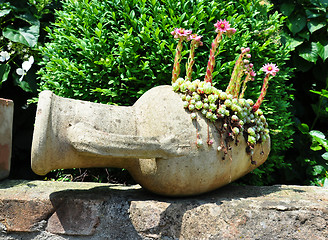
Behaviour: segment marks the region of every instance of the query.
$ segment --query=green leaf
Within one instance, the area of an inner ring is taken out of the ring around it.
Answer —
[[[311,42],[311,44],[309,44],[306,46],[302,46],[302,47],[299,52],[299,56],[306,60],[310,62],[316,63],[316,62],[318,58],[318,50],[317,43]]]
[[[310,32],[312,33],[326,26],[326,23],[320,20],[314,19],[316,20],[312,20],[307,23],[307,26]]]
[[[325,178],[324,181],[323,186],[324,188],[328,188],[328,178]]]
[[[309,126],[306,124],[303,123],[299,125],[298,128],[303,134],[308,134],[309,132]]]
[[[294,14],[296,15],[292,15],[288,18],[287,25],[287,26],[289,29],[294,35],[302,30],[306,25],[306,17],[302,14]]]
[[[322,146],[316,141],[313,141],[310,147],[311,150],[316,151],[322,150]]]
[[[5,10],[1,10],[0,13],[0,17],[2,17],[8,15],[11,11],[11,9],[3,9]]]
[[[317,130],[313,130],[308,133],[312,136],[313,140],[317,141],[321,146],[325,148],[326,151],[328,151],[328,140],[325,139],[325,135],[321,132]]]
[[[315,13],[307,9],[305,11],[307,18],[316,18],[321,16],[321,14],[319,13]]]
[[[23,20],[32,25],[35,25],[40,26],[40,22],[35,16],[30,13],[27,12],[27,13],[22,14],[16,17]]]
[[[325,153],[321,155],[325,160],[328,160],[328,152]]]
[[[325,135],[320,131],[316,130],[313,130],[309,132],[310,135],[315,138],[322,139],[324,140],[325,139]]]
[[[323,60],[324,62],[328,57],[328,44],[324,45],[325,46],[321,45],[322,44],[318,42],[317,45],[318,50],[318,54]]]
[[[22,43],[23,44],[30,47],[34,47],[37,44],[38,40],[40,27],[36,25],[31,25],[33,26],[18,28],[20,29],[16,29],[12,26],[6,27],[3,31],[3,36],[14,42]]]
[[[294,10],[295,8],[295,4],[291,3],[283,3],[282,5],[281,3],[280,10],[285,16],[289,16]]]
[[[328,90],[324,89],[320,90],[322,91],[318,91],[310,90],[310,92],[315,93],[324,97],[328,98]]]
[[[325,172],[325,168],[321,165],[315,165],[317,166],[313,166],[313,171],[314,175],[318,175],[322,173],[323,172]]]
[[[0,86],[1,84],[2,83],[8,79],[8,76],[11,68],[9,64],[0,64]]]
[[[282,37],[289,49],[294,50],[297,46],[301,45],[304,41],[303,39],[299,38],[296,37],[296,38],[291,37],[285,34],[286,35],[282,35],[284,36]]]

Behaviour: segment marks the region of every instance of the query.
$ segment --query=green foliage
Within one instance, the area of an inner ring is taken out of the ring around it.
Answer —
[[[295,49],[299,57],[294,57],[294,62],[298,70],[305,71],[312,67],[312,63],[316,63],[320,59],[324,62],[328,57],[328,39],[327,41],[328,14],[327,10],[328,6],[328,1],[323,0],[299,1],[287,0],[280,5],[280,9],[283,14],[288,17],[287,22],[287,27],[289,31],[285,31],[285,40],[291,49]]]
[[[309,126],[303,123],[298,126],[299,130],[308,137],[308,141],[311,142],[310,149],[317,153],[310,152],[305,155],[305,164],[308,176],[309,182],[311,184],[323,186],[328,188],[328,141],[326,138],[325,134],[320,131],[316,130],[310,130]],[[328,91],[324,89],[321,91],[311,91],[320,95],[328,100]],[[328,107],[326,107],[326,111],[328,114]]]
[[[35,73],[30,71],[24,78],[25,81],[20,81],[20,77],[16,72],[16,68],[22,68],[23,61],[27,61],[29,57],[35,55],[36,46],[37,46],[40,34],[40,20],[42,16],[46,11],[44,8],[50,1],[38,1],[29,1],[29,2],[17,0],[9,1],[0,0],[0,27],[1,25],[0,50],[1,53],[8,53],[9,59],[0,62],[0,86],[12,76],[16,85],[20,86],[26,92],[36,91]]]
[[[285,18],[275,12],[269,16],[270,6],[261,4],[255,0],[221,1],[199,0],[165,1],[130,0],[110,0],[106,1],[94,0],[62,0],[62,10],[56,11],[56,21],[52,27],[47,28],[49,43],[40,49],[43,55],[42,68],[39,72],[41,81],[39,90],[52,90],[56,95],[110,104],[130,105],[146,91],[157,85],[170,84],[176,44],[170,33],[176,27],[191,29],[196,33],[203,36],[204,45],[196,50],[193,78],[204,79],[211,44],[215,34],[213,24],[220,19],[227,19],[233,27],[237,29],[237,33],[230,38],[225,38],[221,43],[213,75],[213,82],[216,88],[226,90],[233,67],[242,47],[250,47],[255,71],[261,68],[264,63],[276,63],[281,70],[270,84],[266,98],[262,106],[271,130],[272,148],[270,159],[259,169],[245,179],[248,183],[259,184],[267,184],[277,181],[272,173],[287,166],[283,159],[283,152],[290,147],[292,142],[292,116],[289,111],[292,87],[287,80],[290,78],[291,69],[284,65],[289,58],[289,50],[281,44],[279,32]],[[254,82],[249,82],[245,97],[256,100],[260,93],[264,74],[258,74]],[[181,75],[185,74],[184,64],[188,54],[189,46],[184,42],[182,53]]]
[[[298,179],[298,183],[313,184],[323,185],[327,175],[327,168],[326,163],[322,157],[322,146],[324,139],[318,136],[324,137],[327,132],[327,128],[326,123],[328,119],[328,111],[327,113],[328,102],[326,96],[328,85],[328,3],[326,0],[309,0],[305,1],[281,0],[276,2],[279,9],[287,18],[287,23],[283,35],[283,41],[292,51],[292,61],[290,65],[296,68],[297,72],[293,80],[295,89],[294,113],[298,129],[294,136],[295,141],[294,150],[285,158],[291,158],[286,162],[291,162],[292,170],[286,174]],[[315,150],[315,152],[310,151],[310,149]],[[312,94],[317,92],[318,95]]]

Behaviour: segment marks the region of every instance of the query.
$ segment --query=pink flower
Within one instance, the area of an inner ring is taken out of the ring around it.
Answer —
[[[228,28],[226,31],[226,35],[229,37],[231,37],[236,31],[236,29],[234,28]]]
[[[214,24],[214,25],[216,29],[215,31],[218,32],[223,32],[223,33],[227,31],[229,28],[230,30],[230,26],[229,22],[224,19],[225,20],[220,20],[216,22],[218,23]]]
[[[270,64],[268,63],[266,64],[260,69],[263,70],[267,75],[270,74],[273,76],[277,75],[276,74],[279,70],[279,68],[274,64],[270,63]]]
[[[197,34],[192,34],[190,35],[189,35],[187,40],[189,41],[190,40],[194,41],[194,44],[195,42],[197,46],[202,46],[203,44],[201,41],[202,36],[198,36]]]
[[[192,33],[192,30],[186,30],[183,28],[175,28],[175,30],[170,33],[174,36],[174,38],[184,39],[182,40],[187,40],[188,36]]]

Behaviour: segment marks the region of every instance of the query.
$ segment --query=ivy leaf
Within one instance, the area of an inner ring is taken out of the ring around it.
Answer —
[[[8,76],[11,68],[9,64],[0,64],[0,85],[9,78],[8,77]]]
[[[306,17],[304,15],[300,14],[294,14],[296,15],[291,15],[288,19],[287,26],[289,29],[294,35],[302,30],[306,25]]]
[[[0,17],[2,17],[8,15],[11,11],[11,9],[3,9],[5,10],[1,10],[0,13]]]
[[[321,165],[317,165],[313,166],[313,172],[315,176],[320,174],[325,171],[325,168]]]
[[[306,60],[310,62],[316,63],[316,62],[318,58],[318,50],[317,43],[311,42],[312,43],[305,46],[302,46],[302,47],[299,52],[299,56]]]
[[[299,125],[298,128],[303,134],[308,134],[309,132],[309,126],[307,124],[303,123]]]
[[[3,31],[3,36],[12,41],[15,42],[21,43],[29,47],[33,47],[37,44],[38,40],[40,27],[37,25],[32,25],[32,26],[15,29],[14,27],[10,26],[6,27]]]
[[[283,3],[282,5],[281,3],[280,10],[285,16],[289,16],[294,10],[295,8],[295,4],[291,3]]]
[[[312,20],[307,23],[307,26],[309,30],[311,33],[311,34],[316,31],[326,26],[326,23],[320,20],[316,19],[314,20]]]
[[[325,153],[321,155],[325,160],[328,160],[328,152]]]
[[[318,42],[317,45],[318,50],[318,54],[323,60],[324,62],[328,57],[328,44],[324,45],[325,46],[321,45],[322,44]]]
[[[297,46],[301,45],[304,41],[303,39],[299,38],[296,37],[296,38],[291,37],[286,34],[285,33],[282,37],[282,40],[285,42],[289,49],[294,50]]]

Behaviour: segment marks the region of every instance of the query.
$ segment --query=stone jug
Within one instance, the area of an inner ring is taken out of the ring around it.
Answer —
[[[256,168],[266,160],[270,150],[270,139],[263,144],[257,144],[254,149],[253,164],[250,155],[246,153],[246,142],[243,136],[239,137],[237,145],[232,142],[227,155],[217,150],[222,141],[222,136],[218,132],[214,124],[209,122],[198,112],[197,120],[192,120],[188,111],[184,109],[182,101],[178,93],[173,91],[171,86],[159,86],[148,91],[132,106],[115,106],[70,99],[59,97],[49,91],[45,91],[40,94],[36,117],[32,148],[32,170],[39,175],[45,175],[50,171],[56,169],[103,167],[125,168],[140,185],[152,192],[163,195],[174,196],[185,196],[199,194],[216,189],[237,179]],[[206,142],[209,137],[214,141],[212,145],[196,146],[196,138],[197,134]]]
[[[5,179],[3,178],[9,177],[8,176],[10,172],[11,161],[12,141],[12,134],[13,120],[14,104],[12,100],[11,100],[0,98],[0,179]]]

